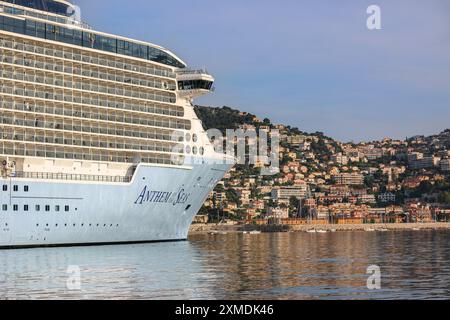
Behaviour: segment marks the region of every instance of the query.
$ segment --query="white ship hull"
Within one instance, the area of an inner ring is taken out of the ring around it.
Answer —
[[[169,50],[150,43],[97,31],[82,23],[71,14],[78,9],[68,1],[47,0],[45,7],[38,1],[0,1],[0,248],[122,243],[183,240],[187,238],[190,224],[211,191],[226,173],[234,159],[216,152],[194,109],[193,99],[213,91],[214,78],[204,70],[194,70]]]
[[[0,248],[47,246],[84,245],[185,240],[194,217],[215,185],[231,166],[224,164],[199,164],[188,168],[182,168],[146,165],[138,166],[130,183],[109,183],[18,179],[14,177],[0,180],[0,185],[7,185],[7,191],[1,191],[1,204],[7,204],[7,211],[0,211]],[[24,191],[24,186],[28,186],[28,192]],[[26,205],[28,210],[24,211]]]

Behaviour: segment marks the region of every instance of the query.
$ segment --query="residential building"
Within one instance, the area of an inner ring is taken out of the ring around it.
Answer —
[[[378,195],[378,201],[382,203],[392,203],[396,201],[396,195],[390,192],[385,192],[387,193],[382,193]]]
[[[408,155],[408,160],[409,168],[412,170],[427,169],[435,167],[439,165],[440,158],[438,157],[432,156],[428,156],[426,157],[419,153],[417,153],[411,156],[410,158]]]
[[[359,195],[357,198],[359,203],[369,204],[373,204],[376,203],[376,199],[374,195],[372,194],[367,194],[363,195]]]
[[[305,198],[306,194],[307,194],[308,188],[307,184],[304,184],[299,186],[293,187],[288,187],[274,188],[272,191],[272,198],[275,202],[281,199],[289,200],[292,196],[293,197],[300,199]]]
[[[283,208],[279,207],[274,208],[270,207],[267,210],[266,217],[268,218],[285,219],[289,218],[289,211],[287,207]]]
[[[450,159],[448,158],[444,159],[443,158],[440,162],[440,170],[443,171],[450,171]]]
[[[335,175],[334,178],[336,184],[351,185],[363,185],[364,183],[364,177],[362,174],[356,173],[340,173],[342,174]]]
[[[251,191],[246,189],[239,189],[237,190],[236,190],[239,197],[242,205],[249,205],[250,203],[250,201]]]
[[[349,158],[345,155],[341,154],[343,153],[340,153],[332,155],[331,160],[333,162],[337,164],[343,165],[347,165],[349,162]]]

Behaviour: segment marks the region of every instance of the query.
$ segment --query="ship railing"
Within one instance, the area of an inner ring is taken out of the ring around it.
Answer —
[[[178,75],[193,74],[204,74],[209,75],[208,71],[204,69],[199,69],[195,70],[191,69],[180,69],[176,71],[177,76]]]
[[[98,175],[70,174],[62,173],[35,172],[19,172],[18,171],[11,173],[11,178],[35,179],[52,180],[89,181],[99,182],[120,183],[127,183],[131,182],[132,176],[120,176]]]

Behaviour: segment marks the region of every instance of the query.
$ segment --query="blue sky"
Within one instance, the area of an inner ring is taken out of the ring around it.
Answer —
[[[216,93],[197,100],[198,104],[217,106],[226,105],[256,114],[262,118],[267,117],[278,123],[288,124],[309,132],[320,131],[343,141],[354,141],[378,139],[386,137],[401,138],[418,134],[433,134],[450,127],[450,1],[446,0],[231,0],[222,1],[212,0],[167,1],[161,0],[73,0],[81,7],[83,19],[99,30],[159,44],[173,51],[192,67],[206,67],[216,78]],[[366,26],[367,7],[372,4],[380,5],[382,14],[382,30],[369,31]]]

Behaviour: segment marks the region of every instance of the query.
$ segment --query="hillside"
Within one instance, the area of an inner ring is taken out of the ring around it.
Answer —
[[[225,129],[237,129],[243,126],[247,129],[276,129],[280,134],[280,173],[273,176],[262,176],[257,166],[248,163],[236,165],[218,186],[203,208],[201,212],[217,218],[217,208],[221,208],[227,216],[238,219],[270,216],[270,212],[284,212],[283,216],[296,216],[301,210],[301,215],[313,214],[320,218],[326,217],[330,212],[337,215],[346,212],[346,218],[363,217],[367,219],[378,219],[370,208],[394,208],[393,211],[415,212],[417,221],[425,221],[421,215],[425,212],[429,217],[443,208],[450,208],[450,129],[431,136],[416,136],[403,140],[384,139],[380,141],[353,143],[343,143],[326,136],[322,132],[306,133],[297,128],[273,123],[268,119],[260,119],[254,115],[227,107],[217,108],[195,106],[195,110],[205,129],[218,129],[225,133]],[[278,190],[288,190],[290,195],[280,199],[276,197]],[[299,200],[308,197],[307,203],[299,209]],[[305,195],[305,185],[310,193]]]

